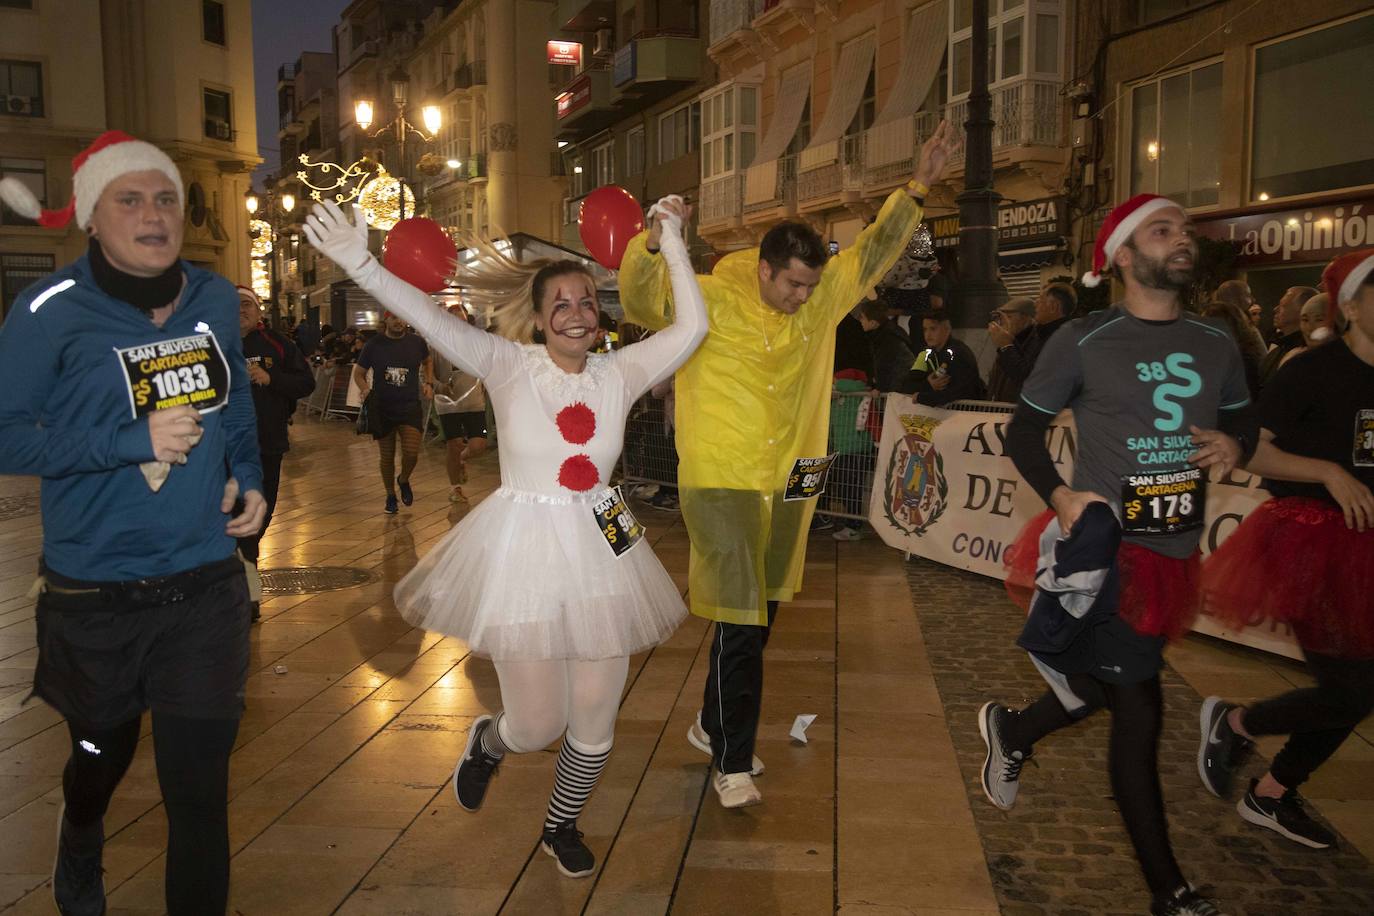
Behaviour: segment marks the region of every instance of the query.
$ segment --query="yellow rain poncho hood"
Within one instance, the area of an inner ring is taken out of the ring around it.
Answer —
[[[750,625],[765,624],[767,600],[789,601],[801,585],[806,539],[816,499],[785,501],[782,495],[796,460],[826,455],[836,324],[883,278],[905,248],[922,217],[921,207],[903,190],[889,196],[875,222],[861,233],[853,246],[828,260],[812,297],[792,316],[769,307],[759,295],[758,248],[735,252],[721,259],[712,274],[698,277],[705,297],[710,329],[704,343],[676,375],[676,445],[679,456],[680,501],[692,546],[688,593],[693,614],[717,621]],[[629,241],[618,282],[627,321],[655,330],[670,325],[671,297],[667,270],[662,258],[646,249],[646,232]]]

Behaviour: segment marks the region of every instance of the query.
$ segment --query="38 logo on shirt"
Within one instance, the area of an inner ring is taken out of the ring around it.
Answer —
[[[1200,393],[1202,388],[1200,375],[1191,368],[1194,361],[1192,355],[1185,353],[1171,353],[1162,361],[1140,362],[1135,364],[1137,379],[1142,382],[1165,382],[1155,386],[1152,399],[1153,405],[1162,415],[1154,420],[1155,429],[1164,432],[1173,432],[1183,428],[1184,410],[1175,399],[1188,400]]]

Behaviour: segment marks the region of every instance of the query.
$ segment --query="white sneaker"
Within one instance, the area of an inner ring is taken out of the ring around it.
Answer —
[[[713,785],[722,806],[728,809],[744,807],[760,804],[762,800],[761,794],[754,784],[752,776],[745,772],[727,774],[716,772],[713,777]]]
[[[705,732],[701,722],[701,715],[699,710],[696,719],[687,734],[687,739],[691,745],[708,756],[713,758],[710,736]],[[752,767],[749,775],[756,777],[761,775],[765,768],[763,763],[755,754],[752,758]]]

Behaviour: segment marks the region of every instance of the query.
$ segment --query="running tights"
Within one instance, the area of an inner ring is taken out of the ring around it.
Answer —
[[[166,904],[169,915],[224,913],[227,903],[229,879],[229,846],[227,808],[228,762],[238,728],[238,720],[194,719],[153,713],[155,761],[169,827],[165,881]],[[73,748],[63,775],[65,818],[78,845],[97,844],[104,838],[102,821],[115,790],[135,754],[141,726],[141,716],[112,729],[96,731],[68,723]]]
[[[423,434],[420,429],[406,425],[398,425],[378,440],[380,459],[380,471],[387,494],[395,496],[395,479],[408,482],[417,463]],[[395,470],[395,445],[399,437],[401,448],[401,469],[398,476]]]
[[[1048,692],[1012,719],[1006,735],[1010,747],[1028,752],[1036,742],[1052,732],[1069,725],[1104,707],[1110,710],[1112,717],[1109,750],[1109,772],[1112,791],[1153,898],[1161,899],[1185,883],[1170,844],[1162,792],[1158,772],[1158,743],[1162,728],[1163,702],[1161,684],[1158,675],[1140,683],[1124,685],[1104,682],[1089,675],[1075,675],[1068,678],[1073,692],[1088,705],[1077,716],[1069,716],[1053,692]]]

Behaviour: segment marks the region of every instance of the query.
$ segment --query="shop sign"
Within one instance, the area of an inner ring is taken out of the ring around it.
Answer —
[[[1237,265],[1242,267],[1294,263],[1326,262],[1341,254],[1374,244],[1374,197],[1258,213],[1246,212],[1212,218],[1195,216],[1198,234],[1214,240],[1235,242],[1238,246]]]
[[[569,66],[580,66],[582,62],[582,43],[552,40],[548,40],[547,45],[547,62],[552,65]]]
[[[637,74],[637,61],[636,50],[638,42],[630,41],[616,51],[613,61],[613,85],[618,87],[634,80]]]
[[[590,101],[592,88],[590,75],[585,73],[570,84],[567,89],[556,98],[556,112],[559,119],[564,118],[581,108],[585,107]]]
[[[997,220],[999,248],[1011,248],[1057,240],[1065,235],[1065,203],[1063,198],[1046,198],[1030,201],[1005,201],[999,205]],[[954,213],[929,220],[934,248],[956,247],[959,243],[960,225],[959,215]]]

